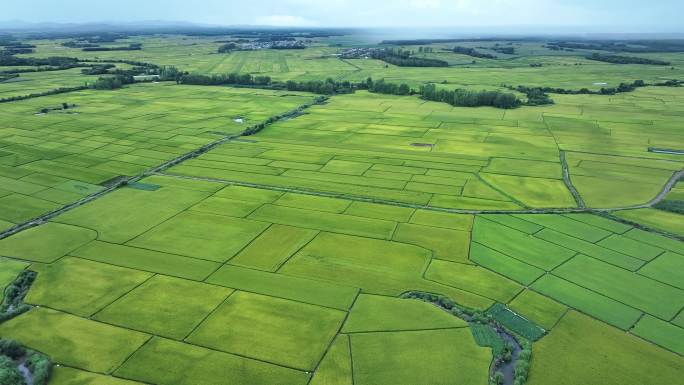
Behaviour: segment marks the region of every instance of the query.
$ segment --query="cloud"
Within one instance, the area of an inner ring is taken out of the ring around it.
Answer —
[[[281,26],[298,27],[317,26],[317,23],[300,16],[288,15],[270,15],[266,16],[258,16],[255,20],[255,25]]]

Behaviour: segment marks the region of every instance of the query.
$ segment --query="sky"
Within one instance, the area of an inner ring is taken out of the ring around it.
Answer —
[[[3,0],[1,20],[19,20],[29,22],[87,23],[94,22],[136,22],[152,20],[177,21],[227,26],[232,25],[263,25],[309,27],[366,27],[459,28],[497,26],[528,28],[542,30],[546,27],[571,29],[577,28],[592,32],[684,32],[684,24],[681,20],[684,10],[684,0],[424,0],[162,0],[116,0],[112,1],[82,0]]]

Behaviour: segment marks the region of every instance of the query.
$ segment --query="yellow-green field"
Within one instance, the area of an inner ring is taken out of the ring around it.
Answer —
[[[0,288],[8,287],[24,270],[38,273],[23,301],[32,308],[0,323],[0,335],[48,355],[56,365],[49,384],[260,385],[394,385],[493,384],[491,363],[506,346],[494,326],[503,326],[532,357],[526,384],[611,385],[677,384],[684,375],[684,218],[679,210],[684,192],[676,183],[684,164],[684,87],[649,86],[613,95],[551,95],[556,104],[512,109],[456,107],[411,96],[382,95],[361,90],[321,100],[311,93],[255,88],[192,86],[169,81],[133,84],[111,91],[91,89],[0,103]],[[448,88],[502,89],[502,84],[597,89],[600,81],[612,86],[640,79],[650,83],[682,76],[683,54],[663,54],[673,66],[617,65],[587,60],[585,52],[551,51],[540,42],[515,42],[517,54],[483,60],[436,49],[422,56],[448,61],[450,68],[396,67],[374,59],[339,59],[334,42],[357,46],[359,37],[316,38],[307,49],[216,52],[222,37],[158,35],[127,37],[107,46],[142,43],[141,51],[86,52],[62,46],[64,39],[31,40],[36,52],[22,57],[70,56],[85,60],[130,60],[172,66],[199,74],[249,73],[281,80],[364,80],[369,76],[417,86],[432,81]],[[98,78],[73,69],[27,73],[0,85],[0,98],[85,84]],[[437,299],[425,302],[405,297],[416,291]],[[505,309],[499,318],[486,312]]]

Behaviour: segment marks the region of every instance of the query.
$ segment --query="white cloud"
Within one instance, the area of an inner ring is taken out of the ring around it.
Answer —
[[[279,26],[302,27],[311,26],[315,26],[318,24],[315,22],[299,16],[289,15],[269,15],[267,16],[260,16],[256,18],[255,23],[257,25]]]

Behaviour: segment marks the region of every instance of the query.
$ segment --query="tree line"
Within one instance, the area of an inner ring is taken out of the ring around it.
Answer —
[[[448,90],[442,89],[437,89],[435,84],[430,83],[421,86],[419,93],[423,99],[433,101],[444,102],[454,106],[468,107],[489,106],[504,109],[511,109],[519,107],[524,103],[513,93],[506,93],[499,91],[490,91],[484,90],[478,91],[463,89]]]
[[[233,42],[230,42],[228,43],[220,45],[217,51],[219,53],[229,53],[234,50],[237,49],[237,44]]]
[[[387,48],[373,51],[371,57],[375,59],[381,60],[387,63],[403,67],[448,67],[448,62],[439,59],[419,58],[411,56],[413,52],[400,49]]]
[[[496,59],[497,57],[493,55],[485,53],[480,52],[473,48],[466,47],[460,46],[456,46],[451,50],[455,53],[462,54],[473,57],[479,58],[492,59]]]
[[[597,91],[591,90],[587,88],[582,88],[577,90],[548,87],[530,87],[520,85],[516,87],[509,86],[505,86],[509,89],[528,94],[533,92],[550,93],[576,95],[586,94],[587,95],[614,95],[618,93],[632,92],[638,88],[649,86],[679,87],[684,83],[679,80],[669,80],[661,82],[649,84],[642,80],[636,80],[631,83],[622,82],[616,87],[603,87]]]
[[[142,50],[142,43],[132,43],[127,46],[111,47],[92,46],[84,47],[81,50],[85,52],[89,52],[112,51],[131,51]]]
[[[401,96],[418,94],[425,100],[447,103],[453,106],[466,107],[470,107],[489,106],[497,108],[508,109],[516,108],[524,104],[515,94],[498,91],[490,91],[484,90],[478,91],[462,89],[446,90],[448,89],[438,89],[436,85],[432,83],[424,84],[417,90],[413,89],[408,85],[404,83],[401,84],[389,83],[382,79],[375,81],[371,78],[368,78],[365,83],[358,83],[357,88],[362,89],[366,89],[374,93],[397,95]]]
[[[310,92],[323,95],[331,95],[343,93],[351,93],[356,88],[354,84],[348,81],[337,82],[330,78],[323,80],[300,81],[290,80],[284,83],[274,81],[268,76],[254,76],[248,73],[242,74],[237,73],[206,75],[184,73],[166,68],[166,74],[162,73],[160,76],[161,80],[175,80],[178,84],[195,85],[220,86],[222,85],[243,86],[281,90]]]
[[[628,56],[615,55],[611,55],[596,53],[594,53],[587,57],[587,59],[591,60],[604,62],[616,64],[638,64],[653,65],[666,66],[672,64],[669,62],[661,60],[638,57]]]
[[[48,356],[42,353],[26,348],[16,341],[7,339],[0,339],[0,384],[25,384],[24,377],[18,369],[18,364],[22,361],[31,374],[32,382],[35,385],[45,385],[48,383],[52,369],[52,363]]]

